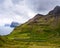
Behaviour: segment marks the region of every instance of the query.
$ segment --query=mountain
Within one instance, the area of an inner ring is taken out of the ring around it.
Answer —
[[[10,26],[11,27],[15,27],[21,25],[17,22],[12,22]]]
[[[17,22],[13,22],[10,24],[6,24],[3,26],[8,27],[13,27],[13,28],[20,25],[21,24]]]
[[[49,14],[56,15],[60,15],[60,6],[56,6],[53,10],[49,12]]]
[[[5,36],[6,39],[7,37],[8,43],[7,43],[3,46],[6,47],[6,46],[12,48],[60,48],[60,6],[56,6],[55,8],[46,15],[37,14],[37,15],[32,18],[33,19],[27,20],[29,21],[21,25],[16,27],[10,35]]]

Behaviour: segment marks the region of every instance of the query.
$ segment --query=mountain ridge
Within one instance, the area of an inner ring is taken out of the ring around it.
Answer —
[[[60,6],[56,6],[55,8],[48,13],[48,14],[52,15],[50,14],[55,15],[60,15]]]
[[[35,46],[49,46],[49,47],[46,47],[46,48],[49,48],[50,47],[50,48],[57,48],[60,47],[60,11],[59,10],[60,10],[60,7],[59,6],[57,6],[51,11],[47,15],[41,15],[41,14],[38,14],[36,16],[31,19],[29,21],[19,26],[16,27],[10,35],[5,36],[7,39],[8,40],[8,43],[7,44],[9,43],[9,45],[10,45],[9,48],[11,46],[12,47],[12,45],[15,46],[14,48],[16,47],[16,48],[19,47],[19,48],[22,48],[22,46],[25,46],[23,48],[27,47],[26,48],[29,48],[30,46],[32,46],[32,48],[33,48],[34,44]],[[17,46],[15,46],[16,44]],[[41,48],[43,48],[43,47],[41,47]],[[58,8],[59,8],[59,9]],[[6,46],[5,46],[6,47]],[[51,47],[52,46],[52,47]],[[36,47],[37,48],[37,47]],[[40,47],[39,47],[40,48]],[[45,48],[45,47],[44,48]]]

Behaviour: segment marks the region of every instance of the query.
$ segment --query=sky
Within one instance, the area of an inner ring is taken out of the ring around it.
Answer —
[[[55,7],[55,6],[60,5],[60,0],[0,0],[0,26],[5,24],[9,24],[13,21],[21,23],[23,23],[34,17],[36,14],[41,13],[39,14],[44,14],[45,15],[46,14]]]

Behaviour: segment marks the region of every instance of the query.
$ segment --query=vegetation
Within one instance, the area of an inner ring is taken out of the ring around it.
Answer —
[[[46,16],[38,14],[33,18],[29,20],[29,21],[25,23],[20,26],[16,27],[11,34],[6,36],[2,36],[0,40],[0,47],[3,48],[60,48],[60,16],[58,15],[53,15],[55,14],[51,15],[53,14],[44,15]],[[56,12],[55,11],[55,13],[56,13]]]

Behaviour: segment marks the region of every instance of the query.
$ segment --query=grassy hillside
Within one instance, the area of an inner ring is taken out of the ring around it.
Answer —
[[[38,14],[34,18],[31,19],[27,22],[23,24],[21,26],[16,27],[10,35],[4,36],[5,39],[4,41],[2,40],[2,44],[1,45],[4,45],[1,48],[60,48],[60,15],[59,14],[56,14],[56,15],[55,14],[51,14],[50,13],[48,15],[41,15],[41,14]],[[56,12],[55,12],[56,13]],[[6,40],[6,41],[5,40]],[[5,42],[4,42],[5,41]]]
[[[14,31],[10,35],[6,36],[7,39],[8,39],[8,43],[7,43],[8,44],[8,48],[10,46],[11,47],[17,48],[17,47],[22,48],[23,47],[23,48],[33,48],[34,46],[36,46],[36,48],[40,48],[40,47],[42,48],[45,47],[48,48],[49,47],[49,48],[54,48],[55,47],[57,48],[57,47],[60,47],[60,17],[59,16],[57,16],[57,19],[56,16],[53,16],[53,15],[39,16],[39,15],[36,15],[36,16],[27,22],[21,25],[22,25],[15,28]],[[36,16],[38,16],[36,17]],[[5,46],[4,47],[5,47]]]

